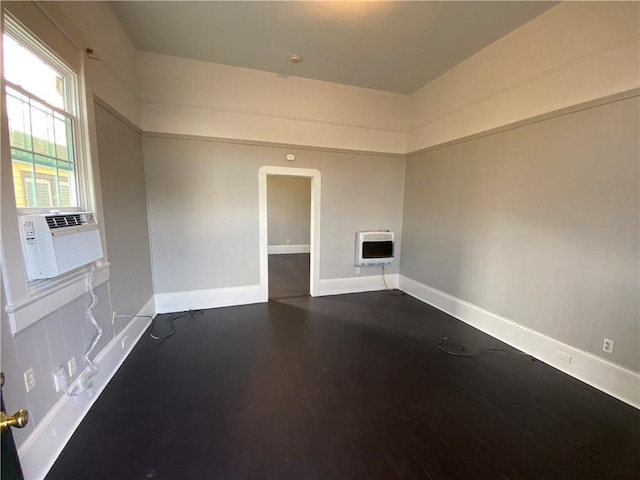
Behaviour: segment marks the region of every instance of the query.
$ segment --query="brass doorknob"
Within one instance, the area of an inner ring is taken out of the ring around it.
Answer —
[[[3,430],[9,427],[22,428],[26,426],[28,422],[28,410],[21,409],[13,415],[8,418],[5,412],[0,412],[0,429]]]

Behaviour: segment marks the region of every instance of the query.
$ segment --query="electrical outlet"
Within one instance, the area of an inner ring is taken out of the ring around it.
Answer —
[[[572,359],[572,355],[568,354],[568,353],[558,350],[556,354],[557,359],[561,360],[567,363],[571,363]]]
[[[355,270],[356,275],[360,275],[361,271],[360,267],[356,267]]]
[[[73,357],[68,361],[68,365],[69,375],[72,377],[77,372],[77,368],[76,361],[75,357]]]
[[[55,387],[57,392],[61,392],[66,390],[69,386],[69,377],[65,368],[61,365],[58,369],[53,372]]]
[[[605,338],[603,343],[603,347],[602,348],[604,352],[612,354],[614,349],[614,341],[609,339]]]
[[[24,379],[25,383],[26,391],[29,392],[36,386],[36,381],[34,372],[33,368],[29,368],[28,370],[24,372]]]

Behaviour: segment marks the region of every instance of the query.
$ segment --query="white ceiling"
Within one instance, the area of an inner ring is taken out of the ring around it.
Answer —
[[[338,2],[312,1],[304,2],[246,1],[123,1],[110,4],[138,50],[152,52],[333,82],[406,94],[411,93],[491,43],[555,5],[557,2],[498,1],[494,2],[475,1],[457,2],[452,1]],[[294,65],[288,61],[292,54],[300,54],[305,61]]]

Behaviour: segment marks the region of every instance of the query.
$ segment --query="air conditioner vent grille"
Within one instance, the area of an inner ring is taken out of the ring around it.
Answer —
[[[47,216],[46,219],[48,226],[52,229],[73,226],[77,226],[89,224],[85,214],[65,214],[63,215],[55,215]]]

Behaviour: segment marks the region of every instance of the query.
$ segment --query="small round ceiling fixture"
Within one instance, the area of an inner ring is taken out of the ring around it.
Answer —
[[[295,54],[290,56],[290,62],[294,64],[300,63],[304,60],[303,59],[300,55]]]

